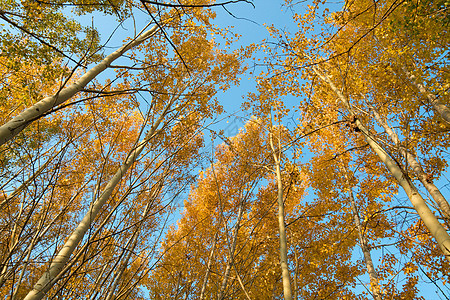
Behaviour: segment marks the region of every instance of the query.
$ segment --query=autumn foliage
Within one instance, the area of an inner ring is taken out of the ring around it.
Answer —
[[[282,3],[296,27],[287,29],[268,24],[264,25],[271,38],[256,44],[234,47],[239,37],[232,29],[215,26],[216,10],[233,6],[259,4],[255,1],[65,1],[9,1],[0,2],[0,170],[0,297],[10,299],[425,299],[431,293],[447,298],[450,261],[450,206],[448,202],[448,157],[450,121],[449,74],[449,4],[445,1],[347,1],[340,6],[318,0],[302,3],[288,0]],[[227,118],[222,106],[228,94],[220,94],[250,75],[256,86],[252,91],[241,90],[245,99],[242,109],[243,126],[234,137],[215,125],[218,116]],[[103,17],[115,26],[106,38],[100,24],[85,20]],[[123,39],[115,34],[122,26],[131,26]]]

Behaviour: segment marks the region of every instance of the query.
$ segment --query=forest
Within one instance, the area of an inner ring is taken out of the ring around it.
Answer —
[[[450,2],[444,0],[75,0],[1,0],[0,5],[0,298],[5,299],[118,299],[328,299],[450,299],[450,181],[449,177],[450,143]],[[240,129],[230,130],[231,123]]]

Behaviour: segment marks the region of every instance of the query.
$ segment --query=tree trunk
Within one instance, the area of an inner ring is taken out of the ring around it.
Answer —
[[[436,95],[429,93],[424,85],[418,82],[417,81],[414,75],[412,75],[403,65],[402,70],[405,74],[411,81],[414,86],[425,96],[426,96],[429,102],[432,106],[435,111],[439,114],[441,118],[447,122],[447,125],[450,125],[450,110],[446,105],[442,103]]]
[[[275,148],[273,142],[273,135],[270,131],[269,136],[271,149],[275,164],[275,170],[277,181],[277,189],[278,211],[278,217],[280,240],[280,261],[282,273],[282,277],[284,297],[285,300],[292,300],[292,293],[290,280],[290,276],[288,267],[287,246],[287,241],[285,224],[284,211],[283,187],[281,175],[281,168],[280,163],[281,151],[280,147]]]
[[[82,220],[63,246],[51,263],[49,268],[45,272],[25,298],[27,300],[31,300],[42,299],[55,283],[55,278],[62,270],[72,254],[74,250],[83,238],[103,206],[109,198],[114,190],[128,170],[133,164],[148,143],[153,137],[165,116],[174,102],[180,96],[172,98],[147,134],[143,141],[137,145],[137,147],[130,152],[125,161],[108,183],[99,197],[93,204]]]
[[[115,291],[127,267],[128,267],[131,256],[134,252],[137,245],[138,241],[139,234],[144,220],[147,218],[151,208],[153,207],[154,201],[149,201],[146,206],[143,213],[142,212],[142,217],[141,222],[138,223],[137,227],[133,233],[124,249],[125,254],[125,258],[122,262],[121,265],[116,273],[112,284],[109,288],[108,294],[105,300],[112,300],[116,299]],[[161,191],[162,185],[160,185],[159,188],[154,191],[150,197],[150,199],[156,199],[157,194]]]
[[[241,199],[241,203],[240,204],[237,218],[232,240],[231,245],[228,241],[229,251],[229,257],[223,279],[221,285],[219,293],[218,298],[220,300],[224,299],[224,294],[228,283],[229,275],[234,264],[234,255],[237,242],[237,238],[239,229],[240,227],[240,223],[244,209],[245,199]]]
[[[397,135],[387,124],[381,117],[375,109],[376,108],[371,107],[374,113],[374,115],[379,124],[383,127],[399,150],[402,156],[406,159],[408,163],[413,169],[415,173],[420,181],[430,194],[439,207],[441,212],[448,222],[450,221],[450,206],[448,202],[435,185],[428,178],[420,164],[411,153],[408,152],[407,149],[402,146],[399,139]]]
[[[400,167],[376,141],[372,135],[362,123],[356,118],[355,123],[359,130],[361,131],[369,145],[402,187],[415,209],[433,237],[434,237],[446,258],[450,261],[450,237],[448,233],[429,208],[424,200],[410,180],[405,176],[404,172]],[[327,83],[336,94],[349,112],[354,116],[356,115],[349,103],[347,99],[342,93],[334,84],[327,75],[323,74],[316,66],[312,66],[314,71],[323,81]]]
[[[370,281],[370,289],[372,293],[374,300],[382,300],[381,296],[378,276],[375,270],[372,258],[370,253],[370,249],[364,236],[363,235],[363,230],[361,224],[360,219],[352,191],[350,189],[349,194],[354,216],[354,220],[356,228],[357,228],[360,245],[363,253],[366,266],[369,275]]]
[[[341,163],[340,168],[343,173],[345,178],[346,184],[349,190],[349,196],[350,202],[352,209],[355,226],[358,233],[358,238],[361,249],[363,253],[364,259],[369,276],[370,280],[370,290],[374,299],[375,300],[382,300],[382,295],[380,289],[379,279],[374,266],[370,251],[370,248],[364,235],[364,231],[361,222],[357,206],[354,197],[348,174],[349,173],[347,167]]]
[[[222,215],[221,213],[219,219],[218,223],[218,227],[219,227],[214,236],[213,241],[213,242],[207,264],[206,271],[203,281],[199,298],[201,300],[203,300],[205,292],[206,292],[206,288],[209,276],[212,263],[212,258],[213,260],[216,245],[218,240],[219,234],[219,229],[222,222]]]
[[[152,36],[159,31],[160,26],[156,25],[144,32],[134,39],[107,56],[98,64],[83,75],[74,83],[67,87],[63,88],[56,94],[45,98],[25,110],[8,122],[0,127],[0,146],[10,140],[27,126],[47,113],[54,108],[70,99],[79,92],[91,81],[98,75],[110,66],[117,58],[121,57],[124,53],[140,44]]]

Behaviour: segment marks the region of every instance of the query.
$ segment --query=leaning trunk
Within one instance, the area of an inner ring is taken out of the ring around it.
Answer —
[[[354,219],[355,226],[358,233],[358,237],[361,249],[363,253],[364,259],[369,276],[370,280],[370,289],[372,293],[374,300],[382,300],[378,276],[374,267],[373,261],[371,256],[370,249],[364,236],[359,215],[354,198],[353,192],[350,189],[349,195],[352,207]]]
[[[393,142],[399,149],[402,156],[406,159],[408,163],[413,169],[416,175],[420,181],[430,194],[439,207],[441,212],[448,222],[450,221],[450,206],[448,202],[436,186],[432,182],[425,173],[422,167],[412,154],[407,151],[400,143],[400,141],[397,135],[387,124],[380,116],[376,110],[372,108],[375,117],[379,124],[383,127],[390,137]]]
[[[411,81],[412,83],[420,92],[422,94],[426,97],[433,108],[434,111],[446,122],[447,122],[447,125],[450,125],[450,110],[446,105],[441,102],[439,98],[435,95],[429,92],[423,84],[417,81],[416,77],[412,74],[404,67],[402,67],[402,70],[405,74]]]
[[[370,248],[364,235],[364,230],[362,225],[352,189],[350,185],[350,181],[348,177],[348,172],[346,167],[342,167],[347,187],[348,185],[350,203],[352,208],[354,223],[358,234],[358,238],[361,249],[363,253],[364,259],[369,276],[370,282],[370,290],[374,299],[375,300],[382,300],[379,281],[373,262],[370,251]]]
[[[2,126],[0,128],[0,145],[2,145],[13,138],[27,126],[36,120],[44,116],[56,107],[70,99],[84,88],[89,83],[110,66],[114,61],[122,56],[127,51],[139,45],[159,31],[160,26],[156,25],[150,29],[142,33],[138,37],[124,45],[106,57],[98,64],[83,75],[74,83],[67,87],[63,88],[54,95],[47,97],[28,108]]]
[[[427,205],[425,201],[402,169],[376,141],[376,140],[366,127],[361,123],[359,119],[355,117],[355,124],[362,133],[366,141],[373,150],[402,187],[423,222],[431,234],[435,239],[446,258],[450,261],[450,236],[434,214]],[[323,81],[327,83],[343,104],[350,114],[357,116],[346,98],[342,93],[334,84],[327,75],[322,73],[317,66],[313,66],[314,71]]]

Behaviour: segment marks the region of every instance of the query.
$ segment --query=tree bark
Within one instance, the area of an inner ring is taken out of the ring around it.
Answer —
[[[206,288],[209,276],[212,263],[212,258],[213,260],[215,250],[219,235],[219,229],[215,233],[213,240],[213,242],[207,264],[206,271],[203,281],[199,298],[201,300],[203,300],[205,292],[206,292]],[[222,214],[220,214],[218,225],[219,228],[222,222]]]
[[[344,167],[344,174],[349,190],[349,197],[352,208],[355,226],[357,230],[358,234],[359,243],[363,254],[370,280],[370,290],[374,299],[375,300],[382,300],[379,282],[378,276],[375,269],[368,244],[366,239],[364,236],[364,231],[362,227],[358,210],[356,204],[351,186],[347,175],[347,171]]]
[[[354,216],[354,221],[358,232],[358,236],[360,244],[364,257],[364,259],[369,276],[370,280],[370,289],[372,293],[374,300],[382,300],[381,296],[378,276],[375,270],[372,258],[370,253],[370,249],[365,238],[363,234],[363,230],[361,224],[359,215],[354,198],[352,191],[350,189],[349,194]]]
[[[435,111],[439,114],[442,119],[446,121],[449,126],[450,124],[450,109],[444,104],[440,101],[440,99],[433,94],[428,92],[425,86],[417,81],[415,76],[408,71],[404,66],[402,66],[402,70],[405,74],[411,81],[414,86],[427,98],[429,102],[432,106]]]
[[[55,278],[62,270],[72,254],[74,250],[83,238],[103,206],[109,198],[115,188],[139,156],[151,139],[152,139],[165,116],[174,102],[180,96],[172,98],[153,125],[142,142],[137,145],[129,154],[122,165],[108,183],[99,197],[93,204],[82,220],[63,246],[51,263],[49,268],[45,272],[25,298],[27,300],[33,300],[42,299],[55,283]]]
[[[430,181],[419,162],[415,158],[412,154],[408,152],[406,148],[401,145],[398,136],[387,124],[381,117],[378,113],[375,108],[371,107],[375,117],[379,124],[383,127],[394,143],[398,148],[402,156],[406,159],[408,163],[413,169],[415,173],[420,181],[430,194],[439,207],[440,211],[447,220],[450,221],[450,206],[448,202],[437,187]]]
[[[109,288],[108,294],[105,300],[112,300],[116,299],[115,292],[123,275],[129,264],[129,259],[130,261],[131,256],[134,252],[138,242],[138,239],[143,222],[140,221],[137,226],[124,249],[125,257],[120,266],[114,277],[113,283]],[[143,213],[142,214],[142,221],[143,221],[147,218],[151,208],[153,207],[154,201],[148,201]],[[150,199],[156,199],[157,194],[161,191],[162,185],[160,185],[159,188],[154,191],[150,197]]]

